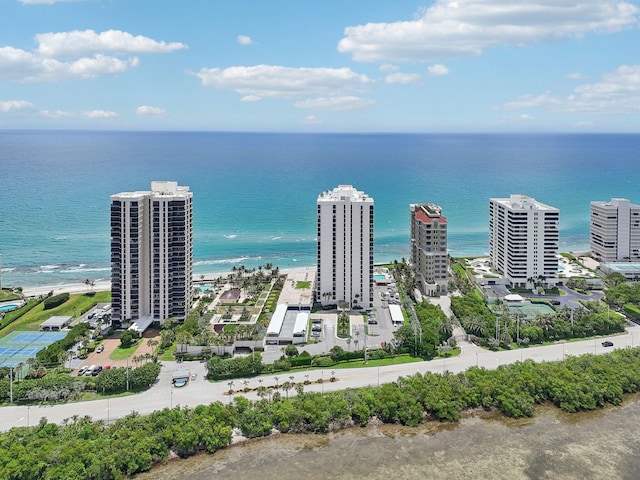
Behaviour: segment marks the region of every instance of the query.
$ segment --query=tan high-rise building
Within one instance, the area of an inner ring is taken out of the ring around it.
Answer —
[[[441,207],[432,203],[410,204],[411,245],[411,264],[420,289],[424,294],[433,295],[447,292],[448,280],[447,249],[447,220],[441,213]]]
[[[111,260],[112,320],[116,322],[137,322],[147,325],[154,321],[162,322],[169,318],[185,320],[192,303],[193,243],[193,217],[192,202],[193,196],[188,187],[178,186],[176,182],[152,182],[150,191],[124,192],[111,196]]]
[[[592,257],[604,263],[621,262],[640,262],[640,205],[632,204],[628,199],[612,198],[610,202],[600,201],[591,201],[590,222],[590,245]]]
[[[374,203],[372,198],[350,185],[341,185],[331,191],[325,191],[317,198],[317,266],[316,299],[322,303],[339,305],[344,302],[352,306],[360,306],[368,309],[373,305]]]

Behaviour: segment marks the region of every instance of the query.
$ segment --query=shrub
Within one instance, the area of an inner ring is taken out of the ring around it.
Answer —
[[[52,309],[62,304],[71,298],[69,293],[62,293],[45,299],[44,304],[44,310]]]
[[[635,320],[640,320],[640,309],[638,306],[631,304],[628,304],[624,305],[624,310],[625,314],[631,317]]]

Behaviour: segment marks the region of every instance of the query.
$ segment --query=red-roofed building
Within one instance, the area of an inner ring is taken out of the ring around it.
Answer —
[[[411,221],[411,264],[420,289],[424,294],[433,295],[447,292],[448,280],[447,245],[447,219],[441,213],[441,207],[431,203],[423,204],[410,204]]]

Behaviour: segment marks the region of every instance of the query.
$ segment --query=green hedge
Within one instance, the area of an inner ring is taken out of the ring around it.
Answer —
[[[52,309],[66,302],[70,297],[70,293],[62,293],[57,295],[49,297],[44,301],[44,310]]]
[[[624,313],[636,320],[640,321],[640,308],[637,306],[633,304],[628,304],[624,305]]]
[[[91,328],[89,323],[82,323],[75,325],[63,339],[58,340],[36,354],[37,359],[46,365],[56,364],[60,362],[60,353],[65,352],[75,343],[75,339],[84,335],[84,333]]]

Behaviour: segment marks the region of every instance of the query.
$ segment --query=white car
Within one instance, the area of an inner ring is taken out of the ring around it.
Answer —
[[[101,353],[104,349],[104,344],[100,344],[96,350],[97,353]]]

